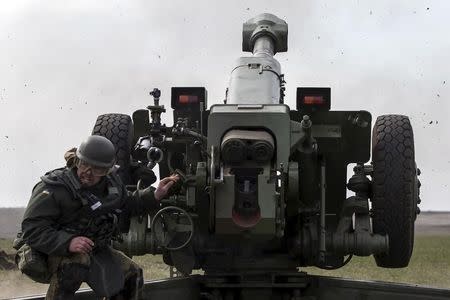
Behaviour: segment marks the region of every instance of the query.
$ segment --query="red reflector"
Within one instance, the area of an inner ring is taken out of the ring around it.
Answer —
[[[325,103],[326,102],[323,96],[304,96],[303,104],[304,103],[306,105],[320,105]]]
[[[194,95],[179,95],[178,102],[180,104],[198,103],[198,96]]]

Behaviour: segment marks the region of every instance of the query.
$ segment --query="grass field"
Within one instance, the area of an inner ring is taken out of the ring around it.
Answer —
[[[311,267],[303,268],[302,271],[312,274],[367,280],[388,281],[414,284],[445,288],[450,288],[450,235],[444,236],[417,236],[415,242],[415,247],[412,259],[408,267],[401,269],[385,269],[376,267],[373,257],[354,257],[348,265],[338,270],[332,271],[326,271]],[[40,293],[45,293],[47,286],[42,284],[37,284],[16,271],[0,271],[0,299],[6,299],[13,296],[26,295]],[[144,270],[145,280],[169,277],[169,268],[163,263],[161,258],[149,255],[134,258],[135,261],[141,265]],[[10,253],[14,253],[11,244],[11,240],[4,239],[0,239],[0,249]]]
[[[445,288],[450,288],[450,236],[420,236],[415,238],[415,245],[412,258],[408,267],[400,269],[388,269],[376,267],[374,257],[354,257],[348,265],[340,269],[332,271],[326,271],[315,268],[305,268],[302,270],[312,274],[359,279],[408,283],[422,285]]]

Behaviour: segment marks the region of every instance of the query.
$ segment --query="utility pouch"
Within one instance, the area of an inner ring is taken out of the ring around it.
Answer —
[[[49,283],[50,281],[51,275],[48,269],[47,260],[47,255],[40,252],[31,248],[28,244],[24,243],[19,249],[16,254],[15,258],[15,262],[19,270],[33,280],[40,283]]]

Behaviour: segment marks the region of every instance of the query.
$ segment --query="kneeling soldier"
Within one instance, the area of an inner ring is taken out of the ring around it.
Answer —
[[[37,281],[50,283],[46,299],[72,299],[82,282],[87,282],[98,296],[114,299],[128,299],[137,298],[143,283],[142,271],[140,267],[125,255],[111,247],[111,241],[119,234],[118,219],[143,214],[157,208],[159,200],[167,196],[169,189],[179,178],[175,175],[161,180],[157,188],[150,187],[132,194],[126,191],[125,187],[116,173],[114,145],[106,138],[99,136],[91,136],[81,144],[75,153],[67,156],[69,166],[48,172],[34,188],[22,222],[22,230],[15,242],[15,246],[18,250],[17,262],[20,270]]]

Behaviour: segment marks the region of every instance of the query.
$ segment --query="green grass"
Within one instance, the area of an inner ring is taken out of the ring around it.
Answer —
[[[371,280],[397,282],[414,284],[445,288],[450,288],[450,236],[420,236],[416,238],[414,251],[409,266],[401,269],[388,269],[376,267],[374,257],[354,257],[348,265],[337,270],[331,271],[326,271],[313,267],[303,268],[302,271],[312,274],[328,276],[341,277],[364,280]]]

